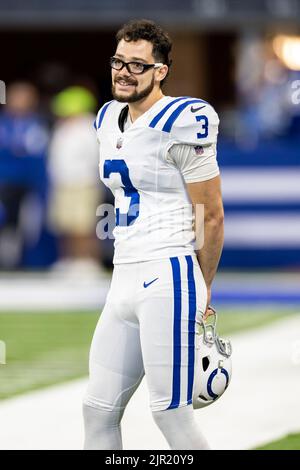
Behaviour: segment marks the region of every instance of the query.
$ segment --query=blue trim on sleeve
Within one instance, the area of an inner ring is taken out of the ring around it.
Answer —
[[[113,100],[109,102],[104,105],[101,110],[98,123],[97,128],[98,130],[101,127],[104,116],[109,106],[114,100]]]
[[[148,126],[154,128],[156,125],[168,110],[171,106],[180,101],[189,98],[188,96],[184,97],[180,97],[172,101],[161,110],[153,119]]]
[[[162,129],[162,131],[166,132],[170,132],[173,125],[175,121],[179,116],[184,109],[188,106],[195,103],[207,103],[206,101],[198,99],[193,99],[183,103],[177,107],[169,117],[164,125]]]
[[[173,383],[172,398],[171,403],[168,408],[169,409],[178,408],[180,401],[180,381],[181,359],[181,279],[179,259],[176,257],[171,257],[170,260],[172,266],[173,280],[174,308],[173,338]]]

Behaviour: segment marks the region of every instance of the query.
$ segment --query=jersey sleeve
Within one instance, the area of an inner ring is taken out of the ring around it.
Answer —
[[[205,146],[215,144],[217,140],[219,121],[218,115],[211,105],[201,100],[193,99],[180,105],[173,114],[173,118],[169,120],[169,128],[168,128],[170,136],[169,143],[169,147],[175,144],[187,144],[196,146],[198,145]]]
[[[107,111],[111,104],[114,103],[114,100],[105,103],[99,110],[93,124],[94,128],[96,132],[97,137],[96,137],[98,144],[100,144],[100,140],[99,131],[103,123],[104,118],[106,117],[107,119],[109,113]]]
[[[96,131],[97,131],[97,122],[99,118],[99,114],[100,110],[97,114],[96,118],[94,119],[93,126]]]
[[[202,182],[213,178],[219,175],[219,169],[216,157],[216,144],[212,144],[204,146],[196,146],[185,144],[174,144],[169,150],[167,154],[167,162],[176,166],[182,175],[186,183]]]
[[[110,105],[117,103],[113,100],[112,101],[106,102],[100,109],[97,114],[96,118],[94,122],[94,127],[96,130],[97,131],[101,128],[104,118],[110,113],[107,113],[108,109],[112,107],[114,107]]]
[[[97,114],[93,124],[94,129],[96,137],[96,140],[99,146],[100,142],[97,130],[98,130],[97,125],[98,121],[99,123],[99,118],[101,109],[100,109]]]
[[[219,121],[218,115],[210,104],[204,101],[195,99],[191,99],[181,104],[173,115],[173,121],[169,120],[170,124],[169,129],[170,134],[166,158],[167,162],[176,166],[179,170],[187,183],[206,181],[220,174],[216,156],[216,149]]]

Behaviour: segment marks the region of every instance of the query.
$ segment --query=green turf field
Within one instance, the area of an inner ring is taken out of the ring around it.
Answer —
[[[298,434],[291,434],[281,439],[268,444],[264,446],[258,448],[257,450],[300,450],[300,433]]]
[[[7,365],[0,365],[0,400],[35,389],[85,376],[88,372],[88,352],[93,332],[99,316],[98,312],[78,312],[74,313],[60,312],[38,313],[0,313],[0,340],[5,341],[7,350]],[[219,317],[219,333],[224,335],[243,330],[258,327],[281,318],[282,314],[256,311],[233,313],[228,311]]]
[[[11,313],[7,314],[0,313],[0,339],[5,341],[7,350],[6,365],[0,366],[0,398],[5,398],[31,390],[83,376],[87,373],[88,355],[89,345],[99,314],[95,313],[58,313],[28,314]]]

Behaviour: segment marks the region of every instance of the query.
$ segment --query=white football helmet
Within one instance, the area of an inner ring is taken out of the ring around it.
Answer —
[[[209,405],[216,401],[225,391],[230,383],[232,372],[231,354],[232,350],[231,344],[229,340],[225,340],[219,337],[216,332],[217,315],[214,309],[210,307],[213,312],[213,316],[214,320],[212,324],[206,324],[202,318],[198,323],[198,330],[196,337],[196,346],[195,371],[193,393],[193,407],[196,409],[204,407]]]

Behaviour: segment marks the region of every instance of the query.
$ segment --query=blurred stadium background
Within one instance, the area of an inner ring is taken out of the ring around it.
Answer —
[[[0,114],[0,339],[7,344],[6,365],[0,366],[0,399],[5,399],[37,389],[86,375],[89,343],[109,285],[113,244],[112,239],[98,240],[95,228],[102,218],[95,213],[100,203],[112,203],[111,196],[98,180],[97,153],[92,124],[97,109],[110,98],[110,71],[108,60],[115,50],[114,34],[121,24],[132,18],[148,18],[157,21],[168,30],[173,40],[173,65],[165,90],[165,94],[197,96],[210,102],[220,115],[218,159],[222,174],[225,215],[225,245],[213,294],[213,302],[223,314],[220,325],[222,333],[231,334],[268,325],[284,316],[287,327],[298,318],[300,299],[300,26],[300,0],[186,0],[153,0],[151,4],[141,0],[84,0],[39,1],[0,0],[0,43],[2,47],[0,79],[5,85],[0,88]],[[299,373],[299,341],[288,346],[289,377]],[[295,438],[290,445],[300,448],[299,439]],[[296,349],[296,360],[291,361],[292,347]],[[284,428],[287,432],[295,431],[295,424]],[[283,432],[279,424],[277,435]]]

